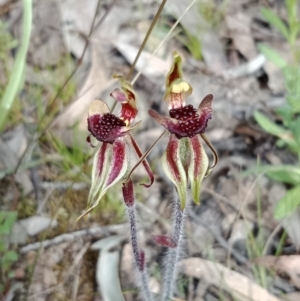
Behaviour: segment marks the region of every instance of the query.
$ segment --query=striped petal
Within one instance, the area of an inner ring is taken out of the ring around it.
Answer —
[[[118,138],[111,146],[104,142],[99,151],[96,155],[96,159],[94,160],[94,164],[92,178],[92,186],[89,197],[88,202],[89,207],[85,213],[81,215],[78,219],[79,219],[87,214],[95,208],[110,188],[123,178],[127,171],[128,167],[128,153],[124,138]],[[110,163],[108,161],[112,155]]]
[[[200,193],[202,181],[205,176],[208,169],[208,164],[209,164],[207,155],[201,143],[198,135],[194,137],[189,139],[188,140],[189,144],[190,162],[188,169],[188,175],[191,187],[192,197],[195,203],[200,205]]]
[[[162,158],[162,164],[164,171],[166,175],[173,183],[176,187],[179,197],[181,205],[181,209],[185,209],[187,190],[187,178],[184,161],[187,153],[185,139],[177,139],[174,134],[171,134],[169,140],[166,150]]]
[[[92,201],[99,192],[101,188],[102,187],[106,177],[109,165],[109,159],[112,147],[111,144],[107,143],[104,142],[94,156],[91,182],[91,186],[88,199],[88,206],[90,205]]]

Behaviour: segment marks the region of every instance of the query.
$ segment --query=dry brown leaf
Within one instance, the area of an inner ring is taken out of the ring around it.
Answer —
[[[61,15],[62,23],[64,26],[63,34],[69,51],[73,54],[78,58],[80,57],[84,48],[85,42],[80,35],[81,34],[88,36],[90,30],[97,5],[98,0],[83,1],[71,0],[66,0],[61,2]],[[96,21],[98,21],[98,17]]]
[[[27,146],[27,139],[25,130],[23,125],[20,125],[7,132],[0,138],[0,180],[6,175],[6,170],[13,170],[17,165],[19,160],[22,156]],[[15,176],[16,182],[22,186],[24,194],[27,194],[33,190],[33,185],[27,172],[19,169]],[[26,157],[30,159],[30,154]]]
[[[54,121],[52,125],[52,128],[59,137],[68,145],[72,145],[72,127],[78,123],[80,132],[87,133],[87,126],[86,124],[88,108],[91,102],[99,97],[104,90],[108,87],[111,81],[108,80],[105,70],[106,70],[105,63],[103,63],[108,61],[104,59],[104,56],[101,50],[101,45],[97,43],[94,43],[91,48],[92,52],[92,61],[90,70],[85,82],[80,90],[79,90],[77,99],[60,114]]]
[[[300,288],[300,255],[290,255],[288,256],[265,256],[258,258],[255,259],[254,262],[260,265],[262,265],[266,267],[273,268],[279,273],[285,272],[290,278],[292,283],[298,288]]]
[[[90,31],[96,9],[98,4],[98,0],[81,1],[75,0],[65,0],[61,2],[61,16],[64,27],[64,34],[66,43],[69,50],[73,54],[78,58],[80,57],[84,48],[85,42],[81,35],[88,36]],[[93,31],[92,40],[101,40],[101,43],[106,46],[110,44],[117,39],[122,32],[121,27],[123,25],[133,21],[132,10],[131,5],[128,3],[123,1],[119,1],[112,9],[106,17],[104,22],[97,28]],[[101,2],[100,9],[95,21],[96,25],[105,13],[104,3]]]
[[[300,299],[300,292],[293,292],[285,295],[285,300],[290,301],[299,301]]]
[[[251,32],[251,18],[247,15],[241,12],[236,13],[238,14],[232,15],[228,15],[225,17],[225,21],[235,45],[235,46],[243,56],[245,56],[248,60],[254,58],[256,55],[256,49],[254,41]]]
[[[182,272],[189,276],[197,278],[202,278],[206,282],[212,285],[219,286],[227,290],[235,295],[239,300],[266,301],[280,301],[279,299],[257,284],[252,280],[243,275],[231,270],[220,264],[199,258],[189,258],[184,260],[179,263],[179,267]]]
[[[224,48],[217,34],[210,29],[210,25],[205,21],[199,9],[197,9],[197,3],[190,9],[189,9],[180,22],[188,31],[191,36],[198,38],[201,43],[201,49],[204,60],[208,70],[217,75],[220,75],[227,67],[227,60],[225,55]],[[166,10],[173,14],[177,19],[181,17],[182,14],[191,3],[191,0],[175,0],[171,1],[168,1],[166,5]]]
[[[62,24],[60,16],[60,2],[55,0],[50,0],[46,1],[36,1],[33,6],[33,22],[30,43],[28,51],[28,58],[33,64],[43,68],[50,65],[55,65],[59,63],[66,52],[66,47],[64,42],[61,24]]]
[[[136,71],[142,71],[143,75],[147,77],[148,79],[153,80],[154,77],[164,76],[169,70],[171,62],[171,58],[169,56],[166,61],[158,57],[154,56],[150,53],[143,51],[136,65]],[[119,41],[113,44],[118,50],[126,59],[130,64],[132,64],[138,52],[139,48],[134,46],[130,44]],[[144,67],[147,63],[147,67],[145,69]]]

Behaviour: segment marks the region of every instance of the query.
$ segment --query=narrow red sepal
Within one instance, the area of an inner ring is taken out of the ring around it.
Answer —
[[[127,207],[131,207],[133,206],[135,201],[134,196],[134,192],[133,183],[131,179],[131,177],[128,182],[122,184],[122,190],[124,201]]]
[[[152,235],[153,240],[158,244],[163,246],[165,247],[172,248],[176,248],[177,246],[177,245],[173,239],[167,236],[163,235]]]
[[[139,184],[141,185],[147,188],[148,188],[153,184],[154,180],[154,175],[148,162],[145,158],[142,162],[142,164],[144,167],[148,175],[150,182],[149,184],[144,184],[146,183]],[[139,147],[134,138],[130,135],[129,134],[130,140],[130,141],[139,158],[141,158],[143,154],[142,153]]]

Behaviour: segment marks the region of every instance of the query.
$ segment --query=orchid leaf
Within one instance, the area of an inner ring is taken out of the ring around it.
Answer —
[[[286,67],[287,66],[287,62],[286,61],[278,52],[271,48],[263,44],[258,44],[258,48],[260,51],[265,57],[279,68],[282,69]]]
[[[284,36],[286,40],[289,40],[289,32],[288,28],[282,20],[275,14],[269,9],[265,8],[263,8],[262,7],[261,12],[266,21],[272,25]]]
[[[300,205],[300,185],[297,186],[289,190],[283,198],[276,204],[274,215],[276,219],[281,219],[286,217],[295,211]]]
[[[259,173],[263,173],[265,174],[272,179],[276,181],[288,184],[295,185],[300,184],[300,165],[299,167],[291,165],[279,165],[277,166],[262,166],[253,168],[244,173],[244,175],[248,175],[252,173],[259,174]]]

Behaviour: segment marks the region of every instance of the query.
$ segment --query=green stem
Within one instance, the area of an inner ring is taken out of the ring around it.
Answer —
[[[26,62],[26,58],[29,44],[32,24],[32,0],[23,0],[24,15],[23,16],[23,29],[22,40],[21,45],[18,51],[13,69],[9,79],[9,82],[6,89],[2,100],[0,106],[0,131],[3,130],[4,125],[8,114],[19,91],[21,87]]]

